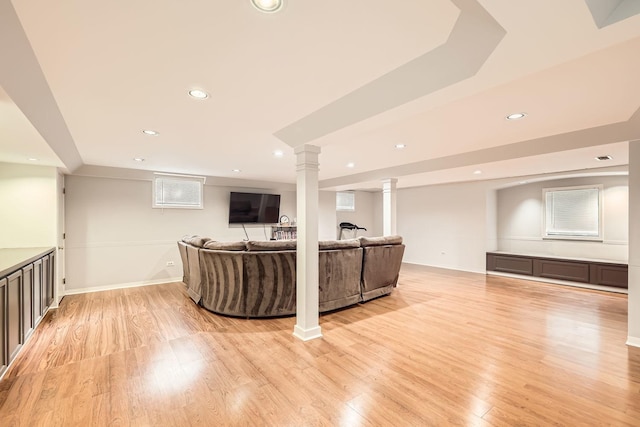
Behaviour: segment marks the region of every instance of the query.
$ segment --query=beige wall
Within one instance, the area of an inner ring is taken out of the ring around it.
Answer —
[[[398,190],[398,234],[402,235],[406,244],[404,261],[414,263],[467,271],[484,272],[486,268],[485,251],[500,250],[524,253],[539,253],[554,256],[594,258],[616,260],[626,262],[628,254],[628,178],[624,176],[601,176],[597,177],[550,180],[499,189],[507,180],[473,182],[402,189]],[[595,184],[604,185],[604,242],[542,240],[542,188]]]
[[[357,236],[382,236],[381,228],[376,225],[376,213],[382,214],[382,199],[377,203],[376,193],[363,191],[355,191],[355,211],[340,211],[336,212],[336,219],[335,234],[334,238],[338,237],[340,231],[338,225],[342,222],[349,222],[368,229],[366,231],[362,230],[358,231]],[[349,232],[345,230],[343,238],[349,238],[355,235],[353,232]]]
[[[58,214],[56,188],[58,175],[55,167],[36,166],[4,163],[0,163],[0,247],[6,248],[15,247],[51,247],[57,245],[57,218]]]
[[[228,224],[229,191],[266,192],[281,194],[281,214],[286,214],[291,218],[295,217],[295,191],[270,191],[266,189],[227,187],[204,185],[204,209],[155,209],[151,208],[152,190],[151,181],[143,180],[77,176],[66,176],[67,292],[77,292],[81,290],[105,288],[130,284],[168,281],[182,276],[182,268],[176,242],[182,235],[197,234],[223,241],[243,240],[246,236],[241,226]],[[270,237],[270,227],[259,225],[247,225],[246,229],[250,240],[264,240]],[[166,266],[171,260],[175,266]]]
[[[397,207],[397,233],[403,237],[406,246],[404,258],[405,262],[476,272],[486,272],[485,254],[496,235],[487,234],[487,225],[492,219],[488,217],[493,209],[486,204],[492,200],[486,196],[491,190],[488,183],[478,182],[402,189],[398,190]]]
[[[566,179],[531,183],[499,190],[497,198],[498,249],[511,252],[543,254],[552,256],[605,259],[626,262],[628,257],[628,176],[602,176],[597,177]],[[603,242],[559,240],[543,240],[543,212],[542,189],[547,188],[589,185],[603,184]]]
[[[228,196],[230,191],[272,192],[282,194],[281,213],[295,219],[295,191],[272,191],[268,189],[205,185],[205,210],[160,210],[151,208],[151,182],[147,180],[68,176],[66,180],[67,192],[67,290],[72,292],[84,289],[170,280],[181,276],[181,263],[175,242],[184,234],[199,234],[226,241],[245,239],[242,227],[228,225]],[[524,219],[511,217],[505,212],[516,209],[519,200],[540,199],[542,186],[555,186],[564,181],[540,183],[527,188],[495,189],[503,181],[452,184],[398,190],[398,233],[404,237],[407,247],[404,260],[408,262],[468,271],[485,272],[485,251],[506,248],[508,243],[514,247],[512,237],[531,232],[532,211],[540,208],[524,204]],[[337,237],[337,224],[342,221],[353,222],[368,229],[366,235],[381,235],[382,193],[356,192],[356,213],[335,212],[335,192],[319,191],[319,239],[325,240]],[[627,190],[626,177],[611,177],[606,187],[605,217],[613,223],[605,227],[607,245],[625,253],[627,236],[626,205]],[[263,226],[246,226],[250,239],[265,240]],[[526,245],[539,238],[540,227],[534,226],[538,234],[522,240]],[[173,268],[166,265],[167,261],[174,261]]]
[[[182,236],[188,234],[199,234],[223,241],[234,241],[246,239],[242,226],[228,224],[228,200],[230,191],[281,193],[281,214],[286,214],[292,221],[296,216],[296,192],[269,189],[206,185],[204,191],[204,209],[199,210],[167,209],[151,209],[151,181],[147,179],[85,176],[72,175],[66,177],[66,220],[67,292],[72,293],[145,283],[153,283],[179,279],[182,274],[182,266],[175,242]],[[338,219],[335,207],[335,191],[319,191],[319,239],[324,240],[336,239]],[[375,214],[381,207],[374,204],[374,193],[358,192],[356,216],[349,216],[350,221],[369,228]],[[250,240],[264,240],[270,238],[270,228],[259,225],[247,225],[246,229]],[[166,266],[171,260],[175,265]],[[373,235],[374,231],[369,231],[367,235]]]
[[[318,236],[319,240],[328,240],[335,239],[335,231],[337,222],[336,215],[336,197],[334,191],[319,191],[319,231]]]
[[[378,192],[372,193],[373,205],[373,230],[374,236],[383,236],[383,195],[382,190]],[[398,220],[397,215],[396,216],[396,220]]]

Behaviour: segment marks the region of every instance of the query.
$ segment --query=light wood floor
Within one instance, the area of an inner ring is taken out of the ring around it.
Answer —
[[[217,316],[193,305],[180,283],[64,297],[59,309],[47,315],[0,385],[0,426],[25,425],[31,426],[166,425],[372,426],[455,425],[475,426],[554,425],[640,425],[640,349],[626,347],[627,296],[470,273],[463,273],[404,264],[399,285],[390,296],[320,317],[324,338],[305,343],[292,337],[295,319],[248,320]]]

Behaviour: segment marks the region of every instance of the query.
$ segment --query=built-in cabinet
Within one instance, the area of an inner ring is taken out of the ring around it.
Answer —
[[[22,279],[22,271],[18,271],[7,277],[7,303],[6,307],[7,329],[7,341],[9,362],[17,355],[22,343],[21,334],[22,332],[20,315],[21,313],[21,295],[23,282]]]
[[[545,278],[621,288],[628,288],[628,266],[624,264],[599,260],[553,258],[549,257],[498,252],[487,252],[486,257],[486,271],[492,271]]]
[[[22,286],[21,301],[22,321],[21,342],[24,343],[34,330],[33,301],[34,268],[33,264],[30,264],[22,269]]]
[[[32,263],[33,267],[34,275],[33,279],[32,310],[34,318],[34,325],[38,324],[42,317],[43,310],[42,309],[42,282],[43,260],[39,259]]]
[[[7,278],[0,278],[0,348],[0,375],[6,370],[9,360],[7,353],[7,326],[6,317],[7,295]]]
[[[55,278],[55,253],[53,249],[38,249],[0,249],[1,260],[0,267],[0,375],[2,375],[12,360],[16,357],[22,346],[30,336],[54,300]]]

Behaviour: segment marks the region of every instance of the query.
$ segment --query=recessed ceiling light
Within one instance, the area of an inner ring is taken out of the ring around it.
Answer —
[[[599,156],[595,158],[596,160],[601,161],[611,160],[613,158],[609,155],[605,155],[603,156]]]
[[[192,97],[198,99],[205,99],[209,97],[209,95],[206,91],[198,89],[193,89],[188,92],[188,94]]]
[[[472,173],[477,175],[482,174],[482,171],[480,170],[476,170]]]
[[[239,169],[232,169],[232,172],[236,173],[240,173],[242,171]]]
[[[40,159],[33,157],[28,158],[29,161],[37,161]]]
[[[251,3],[259,10],[263,12],[271,13],[276,12],[282,8],[284,0],[251,0]]]
[[[160,135],[159,134],[159,132],[153,130],[147,129],[142,130],[142,132],[147,135],[154,136]]]
[[[397,149],[402,149],[406,148],[406,145],[404,144],[396,144],[395,147]]]
[[[349,168],[353,168],[355,167],[355,163],[351,162],[350,162],[345,166]]]
[[[518,183],[522,184],[526,184],[529,182],[527,181],[521,181]]]
[[[284,156],[284,155],[283,151],[279,150],[277,150],[273,152],[273,154],[274,156],[279,158]]]
[[[515,113],[511,114],[506,117],[507,120],[516,120],[524,118],[527,114],[523,112],[519,113]]]
[[[144,162],[145,160],[145,159],[140,157],[137,157],[133,158],[134,161],[139,162]]]

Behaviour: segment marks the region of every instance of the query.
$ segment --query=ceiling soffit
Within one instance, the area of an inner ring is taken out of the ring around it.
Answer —
[[[633,140],[640,138],[640,109],[638,109],[628,121],[606,125],[525,141],[443,157],[425,160],[393,167],[380,169],[337,178],[320,181],[320,188],[329,188],[394,177],[398,177],[492,162],[521,158],[556,152]]]
[[[640,14],[640,1],[636,0],[584,0],[588,7],[598,28],[602,28],[623,20],[635,15]]]
[[[77,149],[70,132],[62,115],[18,17],[10,1],[0,1],[0,53],[2,57],[2,66],[0,66],[0,83],[7,93],[46,141],[66,167],[71,171],[82,165],[82,159]]]
[[[451,0],[460,10],[460,14],[447,41],[442,45],[405,64],[278,131],[274,135],[292,147],[308,143],[328,134],[427,95],[475,75],[489,57],[506,34],[505,30],[496,21],[476,0]]]

